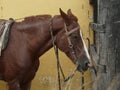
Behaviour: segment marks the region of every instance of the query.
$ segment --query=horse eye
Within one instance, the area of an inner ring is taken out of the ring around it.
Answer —
[[[79,37],[77,35],[73,37],[76,39]]]
[[[77,35],[73,35],[74,40],[75,39],[78,39],[80,37]]]

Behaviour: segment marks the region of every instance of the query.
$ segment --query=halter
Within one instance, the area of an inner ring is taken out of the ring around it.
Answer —
[[[59,90],[61,90],[61,86],[60,75],[60,70],[63,77],[64,81],[65,82],[69,80],[69,79],[73,77],[76,71],[77,71],[78,65],[82,65],[80,63],[76,61],[77,67],[74,71],[69,77],[65,78],[65,75],[64,74],[59,60],[58,47],[56,46],[54,41],[55,41],[52,29],[53,29],[52,26],[52,20],[54,19],[50,19],[50,30],[52,41],[52,42],[54,49],[57,61],[57,66],[58,80]],[[64,23],[65,34],[67,35],[67,38],[69,46],[67,46],[71,49],[72,53],[73,57],[74,55],[75,60],[77,60],[77,56],[75,55],[75,51],[74,51],[72,42],[71,41],[69,35],[70,37],[70,34],[74,33],[74,32],[79,30],[79,26],[69,31],[68,30],[66,24]],[[84,84],[84,80],[83,73],[82,71],[82,84]],[[80,57],[83,52],[83,50],[82,50],[80,55]],[[84,87],[83,88],[84,90]]]

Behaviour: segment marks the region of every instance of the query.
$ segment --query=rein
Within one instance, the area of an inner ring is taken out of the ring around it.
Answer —
[[[58,90],[61,90],[61,86],[60,73],[60,71],[64,80],[64,82],[66,82],[70,79],[72,79],[72,78],[75,74],[77,70],[78,66],[78,62],[76,62],[77,65],[75,69],[71,75],[66,78],[65,77],[64,73],[61,66],[59,58],[58,47],[56,46],[54,41],[55,41],[53,33],[52,29],[53,31],[52,24],[52,20],[51,18],[50,22],[49,26],[50,24],[50,30],[52,41],[53,47],[55,52],[57,63],[57,68],[58,82]],[[66,34],[68,37],[67,36],[69,46],[70,50],[71,48],[72,54],[77,61],[77,58],[74,51],[72,42],[71,41],[69,37],[69,35],[78,30],[80,28],[78,27],[77,27],[73,29],[70,31],[69,32],[66,25],[64,22],[64,26]],[[84,72],[82,72],[82,90],[84,90]],[[83,49],[82,52],[80,53],[83,53]]]
[[[63,70],[61,69],[63,68],[60,69],[61,66],[59,60],[58,48],[55,44],[54,41],[54,37],[52,29],[52,20],[51,18],[50,25],[50,30],[52,41],[53,47],[55,52],[57,63],[57,70],[58,80],[58,84],[59,88],[58,86],[59,90],[61,90],[61,85],[60,76],[60,70]],[[63,74],[64,79],[65,78],[64,73]],[[62,72],[64,71],[61,71]]]

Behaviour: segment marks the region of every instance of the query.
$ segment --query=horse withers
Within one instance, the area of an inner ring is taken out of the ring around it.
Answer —
[[[28,17],[24,18],[24,20],[20,22],[14,22],[12,25],[9,40],[8,44],[5,50],[4,49],[0,58],[0,75],[1,79],[7,82],[9,87],[9,90],[30,90],[31,82],[34,77],[39,66],[39,57],[42,55],[51,48],[53,47],[53,40],[54,40],[54,44],[70,58],[72,62],[78,66],[78,71],[83,71],[81,72],[87,71],[90,58],[82,36],[82,34],[79,26],[77,17],[72,14],[71,10],[68,10],[67,14],[60,9],[60,15],[56,15],[53,17],[50,16],[52,15],[41,15]],[[52,31],[54,38],[52,41],[51,39],[51,31]]]

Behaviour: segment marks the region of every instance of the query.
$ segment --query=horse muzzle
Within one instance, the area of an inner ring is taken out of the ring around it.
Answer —
[[[77,66],[77,70],[81,72],[82,72],[86,71],[89,67],[90,61],[89,63],[89,59],[85,58],[87,59],[78,60],[80,61],[76,60],[78,61]]]

